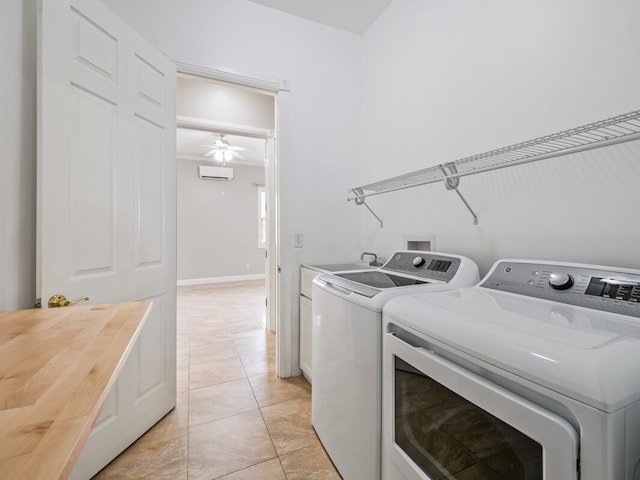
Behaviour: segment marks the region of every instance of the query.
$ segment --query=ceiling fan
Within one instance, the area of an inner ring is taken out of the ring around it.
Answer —
[[[244,157],[238,151],[249,151],[254,149],[245,147],[234,146],[224,139],[224,135],[220,134],[218,138],[215,138],[212,144],[202,145],[212,149],[203,155],[206,157],[211,157],[217,161],[224,162],[236,159],[244,160]]]

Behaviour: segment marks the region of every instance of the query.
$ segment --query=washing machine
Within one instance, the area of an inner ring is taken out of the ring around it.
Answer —
[[[517,260],[497,261],[484,279],[476,286],[426,295],[409,295],[390,300],[383,308],[383,480],[489,479],[594,480],[640,480],[640,270],[570,263]]]
[[[462,256],[442,253],[406,250],[395,252],[382,267],[359,271],[324,273],[313,280],[312,340],[313,383],[312,388],[312,423],[325,449],[344,480],[376,480],[380,478],[381,466],[381,366],[382,308],[389,299],[413,293],[435,292],[475,284],[479,279],[478,268],[472,260]]]

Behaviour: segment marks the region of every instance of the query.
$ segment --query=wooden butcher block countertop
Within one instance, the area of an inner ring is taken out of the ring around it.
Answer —
[[[151,302],[130,303],[0,312],[0,479],[50,480],[67,478],[81,452],[111,388],[114,384],[136,340],[151,307]]]

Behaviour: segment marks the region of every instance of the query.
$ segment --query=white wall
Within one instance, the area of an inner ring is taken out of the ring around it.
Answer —
[[[251,89],[222,84],[199,78],[179,76],[177,80],[176,105],[177,115],[188,117],[213,120],[227,124],[255,127],[266,129],[275,129],[275,108],[273,96],[257,92]]]
[[[210,160],[203,157],[201,162],[179,158],[177,164],[178,232],[177,269],[179,283],[186,283],[251,278],[265,274],[265,249],[258,249],[258,197],[256,184],[265,184],[265,166],[243,165],[234,160],[227,166],[234,169],[235,177],[230,181],[201,180],[198,174],[199,165],[211,165]],[[222,84],[199,78],[179,76],[177,83],[176,108],[177,115],[229,125],[260,129],[264,131],[275,129],[275,104],[273,96],[257,92],[251,89]],[[242,152],[245,157],[250,154],[263,160],[266,140],[261,140],[262,148],[257,148],[255,152]]]
[[[297,374],[298,304],[298,267],[301,262],[326,262],[354,258],[361,252],[358,225],[361,214],[346,204],[346,191],[358,178],[361,65],[361,37],[295,17],[243,0],[103,0],[105,4],[172,59],[177,62],[264,78],[281,78],[289,81],[291,86],[286,111],[279,112],[290,119],[290,130],[279,140],[281,149],[286,152],[280,165],[280,197],[283,251],[281,285],[286,298],[281,307],[289,324],[287,342],[292,350],[292,372]],[[35,160],[36,138],[35,118],[36,92],[36,0],[9,0],[3,3],[1,52],[3,56],[2,115],[3,162],[8,170],[2,179],[3,194],[1,211],[3,223],[0,309],[26,308],[32,305],[35,288]],[[305,233],[305,248],[293,249],[293,232]]]
[[[475,258],[485,271],[495,259],[508,256],[564,259],[640,267],[640,258],[635,252],[640,236],[635,207],[638,203],[637,146],[630,145],[463,179],[460,187],[481,217],[477,228],[454,194],[437,185],[370,199],[386,222],[382,232],[364,208],[345,203],[347,188],[640,108],[640,67],[638,63],[640,4],[635,0],[584,0],[511,2],[507,0],[474,1],[396,0],[363,38],[306,21],[242,0],[103,0],[112,9],[175,61],[266,78],[278,77],[292,82],[287,115],[292,119],[281,174],[282,241],[287,261],[282,275],[284,286],[295,293],[299,263],[354,259],[364,248],[386,254],[402,246],[404,236],[436,235],[436,249],[457,251]],[[0,309],[25,308],[32,305],[35,240],[35,0],[8,0],[3,3],[0,50],[3,58],[1,138],[3,147],[2,206]],[[283,308],[290,313],[292,343],[297,339],[297,294]],[[293,232],[304,232],[305,248],[292,249]]]
[[[188,0],[179,2],[148,0],[104,0],[105,4],[175,61],[208,68],[225,70],[258,77],[287,79],[291,84],[290,105],[291,130],[287,138],[279,140],[287,142],[288,163],[281,165],[281,199],[283,222],[289,226],[282,239],[288,245],[292,244],[294,230],[305,233],[305,248],[287,251],[298,261],[327,261],[359,255],[359,232],[352,226],[361,216],[346,203],[347,190],[361,174],[358,168],[359,149],[361,37],[296,17],[244,0]]]
[[[175,61],[212,69],[218,69],[266,79],[277,78],[291,82],[287,102],[280,101],[278,115],[289,118],[289,131],[279,133],[279,206],[281,233],[280,315],[284,323],[280,325],[286,340],[280,345],[291,349],[291,373],[298,374],[299,267],[301,263],[326,262],[356,258],[361,251],[359,223],[361,215],[346,203],[347,190],[359,177],[361,94],[361,37],[299,18],[244,0],[135,0],[103,0],[106,5]],[[294,231],[304,233],[304,248],[293,248]]]
[[[502,0],[473,1],[395,0],[364,37],[363,71],[364,85],[364,152],[369,164],[357,185],[368,183],[577,126],[640,108],[640,63],[636,60],[640,45],[640,2],[633,0],[544,0],[521,2]],[[446,191],[441,183],[370,198],[369,203],[386,223],[382,230],[363,207],[350,206],[362,211],[365,247],[386,254],[402,246],[405,235],[434,235],[436,250],[464,253],[478,262],[484,274],[498,257],[550,259],[640,267],[640,226],[635,209],[640,203],[640,145],[634,143],[461,179],[460,190],[479,215],[479,226],[473,226],[471,217],[454,192]]]
[[[181,62],[291,81],[289,164],[283,165],[282,202],[287,228],[282,237],[293,264],[352,258],[365,248],[384,254],[402,246],[404,236],[435,235],[438,250],[456,250],[474,257],[485,270],[496,258],[507,256],[550,258],[639,266],[639,256],[626,253],[640,240],[631,205],[638,205],[636,145],[589,153],[578,159],[560,159],[462,179],[461,189],[481,217],[477,228],[455,195],[437,184],[370,199],[386,222],[381,232],[366,210],[343,201],[349,187],[495,148],[639,108],[639,3],[634,0],[585,0],[512,2],[503,0],[439,2],[432,0],[396,0],[362,39],[241,0],[136,1],[104,0],[114,10],[172,58]],[[3,55],[1,129],[5,173],[2,177],[0,309],[25,308],[32,304],[35,236],[35,0],[9,0],[3,3],[1,51]],[[305,249],[291,249],[293,231],[305,232]],[[361,237],[353,227],[360,222],[364,225]],[[362,158],[367,164],[357,169]]]
[[[10,310],[33,307],[35,291],[35,180],[36,146],[36,0],[8,0],[3,3],[0,18],[0,29],[2,36],[0,43],[0,55],[3,60],[0,76],[0,143],[2,147],[0,185],[0,310]]]
[[[178,193],[177,218],[177,250],[178,280],[191,280],[261,275],[265,273],[265,265],[264,248],[258,248],[258,190],[256,184],[264,184],[265,167],[233,165],[235,179],[228,181],[200,179],[198,173],[199,162],[188,160],[177,160],[177,187]]]

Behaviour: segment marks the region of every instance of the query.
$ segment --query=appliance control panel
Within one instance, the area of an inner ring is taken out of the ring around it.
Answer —
[[[461,262],[459,258],[422,251],[396,251],[381,268],[387,270],[429,279],[433,279],[448,282],[454,277],[459,267]]]
[[[556,264],[503,260],[496,263],[480,285],[481,287],[523,295],[587,308],[640,317],[640,271],[626,269],[614,270],[610,268],[576,264]]]

